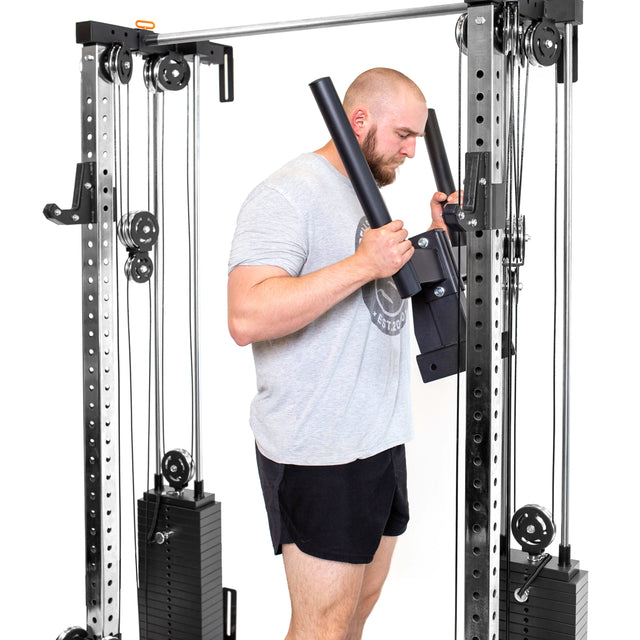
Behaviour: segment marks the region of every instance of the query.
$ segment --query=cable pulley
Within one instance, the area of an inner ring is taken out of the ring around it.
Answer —
[[[122,243],[130,250],[140,250],[148,252],[157,242],[159,231],[157,219],[155,215],[147,211],[135,211],[122,216],[118,225],[118,236]]]
[[[467,28],[468,14],[464,13],[458,19],[456,23],[455,32],[455,38],[458,46],[463,54],[467,55]]]
[[[125,264],[125,274],[128,279],[138,283],[145,283],[149,281],[153,274],[153,263],[148,253],[144,251],[137,251],[130,254]]]
[[[105,51],[102,60],[102,69],[107,79],[111,82],[118,84],[128,84],[131,79],[133,70],[133,60],[131,51],[125,45],[119,44],[114,44]]]
[[[117,231],[119,239],[128,248],[129,256],[125,264],[125,273],[128,279],[138,283],[144,283],[149,281],[153,273],[153,264],[149,252],[158,240],[159,229],[156,217],[148,211],[135,211],[122,216],[119,222]]]
[[[546,548],[551,544],[555,536],[556,528],[551,515],[548,510],[538,505],[530,504],[517,510],[514,515],[512,521],[512,532],[516,540],[521,546],[523,550],[531,555],[537,556],[543,553]]]
[[[525,32],[523,42],[524,54],[532,65],[545,67],[558,63],[562,50],[561,44],[562,44],[560,33],[557,27],[552,23],[543,21],[529,26]]]
[[[191,77],[191,73],[189,65],[183,56],[174,52],[161,57],[151,57],[146,60],[144,68],[144,78],[146,86],[157,92],[162,91],[179,91],[187,86]]]
[[[168,451],[163,457],[162,462],[162,471],[163,475],[171,487],[178,492],[182,491],[188,484],[193,477],[195,472],[195,466],[191,454],[183,449],[176,449]]]

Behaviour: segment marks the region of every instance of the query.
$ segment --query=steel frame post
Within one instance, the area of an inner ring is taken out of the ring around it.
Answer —
[[[468,78],[468,156],[483,157],[485,171],[479,171],[473,185],[467,171],[466,191],[475,190],[484,200],[483,211],[466,215],[468,253],[467,272],[467,342],[465,492],[465,533],[464,640],[498,640],[500,594],[500,550],[502,483],[503,363],[502,343],[504,299],[503,250],[505,219],[504,183],[507,173],[505,163],[506,133],[505,92],[505,56],[495,49],[496,22],[494,4],[469,6],[467,22]]]
[[[91,638],[119,637],[120,595],[120,505],[118,338],[118,300],[115,221],[116,199],[114,195],[116,149],[114,115],[116,110],[114,84],[104,78],[100,69],[105,47],[100,45],[89,45],[82,49],[81,85],[82,161],[96,164],[93,184],[84,184],[85,188],[95,190],[96,214],[95,222],[82,225],[82,303],[85,491],[85,530],[87,630]]]

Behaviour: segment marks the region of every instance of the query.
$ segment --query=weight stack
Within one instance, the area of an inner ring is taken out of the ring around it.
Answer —
[[[521,551],[511,549],[509,586],[507,591],[507,572],[504,560],[501,565],[500,640],[587,640],[587,630],[588,573],[579,569],[579,563],[572,559],[569,567],[559,566],[558,559],[554,557],[541,572],[529,589],[529,596],[526,602],[520,603],[515,599],[514,594],[535,570],[537,565],[530,563],[528,554]],[[506,632],[506,598],[507,594],[509,598],[509,633]]]
[[[221,543],[221,505],[211,493],[196,501],[192,490],[185,490],[180,494],[147,492],[138,502],[139,576],[140,587],[138,593],[140,630],[140,640],[223,640],[224,632]],[[150,531],[155,535],[149,541]]]

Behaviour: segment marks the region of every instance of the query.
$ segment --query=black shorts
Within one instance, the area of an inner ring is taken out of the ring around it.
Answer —
[[[256,449],[259,474],[275,553],[279,555],[283,544],[293,543],[306,554],[325,559],[356,564],[371,563],[382,536],[398,536],[406,530],[409,517],[406,476],[406,462],[404,445],[400,445],[368,458],[341,465],[315,466],[285,465],[270,461]]]

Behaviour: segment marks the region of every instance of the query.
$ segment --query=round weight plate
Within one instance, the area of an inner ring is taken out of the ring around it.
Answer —
[[[556,529],[551,514],[541,506],[529,504],[516,511],[512,519],[512,532],[516,540],[521,546],[523,550],[531,554],[541,554],[551,543],[555,536]]]
[[[142,251],[130,255],[125,264],[125,274],[127,278],[138,283],[144,283],[149,281],[153,273],[153,262],[147,253]]]
[[[174,489],[180,491],[186,487],[193,476],[195,471],[192,456],[186,451],[182,449],[177,449],[166,452],[162,460],[162,472],[164,477]]]

